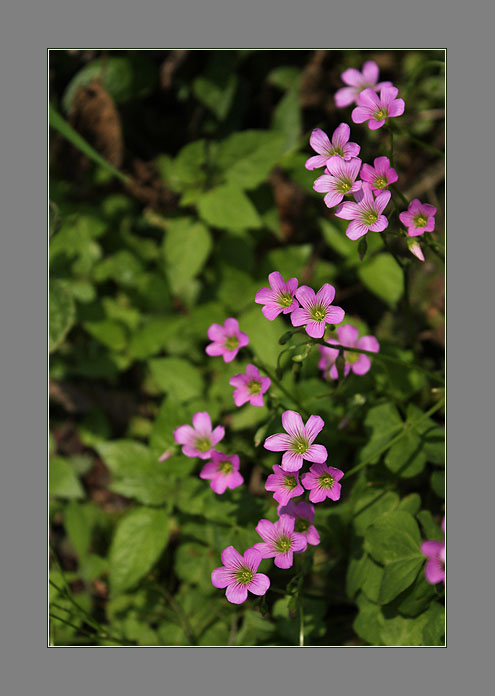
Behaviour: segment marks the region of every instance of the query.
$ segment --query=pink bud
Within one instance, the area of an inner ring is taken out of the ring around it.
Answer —
[[[420,245],[416,239],[412,237],[407,240],[408,244],[408,248],[411,253],[419,260],[423,262],[425,261],[425,259]]]

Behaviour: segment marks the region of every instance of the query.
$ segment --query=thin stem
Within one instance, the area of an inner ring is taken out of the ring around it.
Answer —
[[[345,351],[361,353],[380,360],[384,360],[390,362],[400,365],[409,369],[416,369],[422,372],[431,378],[444,385],[444,380],[439,377],[435,374],[427,370],[416,364],[412,365],[411,364],[394,357],[386,355],[382,353],[376,353],[354,347],[350,347],[335,343],[329,344],[322,339],[311,339],[316,343],[334,349],[341,349]]]
[[[309,415],[309,413],[306,409],[295,396],[290,393],[271,370],[266,366],[260,358],[255,355],[253,351],[254,361],[258,363],[258,367],[264,372],[266,373],[273,383],[277,385],[280,390],[297,406],[300,412]]]
[[[417,348],[415,339],[415,335],[413,323],[412,310],[410,298],[410,280],[408,267],[403,267],[404,285],[404,302],[406,311],[408,342],[413,352],[414,357],[417,358]]]
[[[388,127],[390,138],[390,162],[392,167],[394,167],[394,143],[393,130],[394,128],[389,118],[388,123]]]
[[[300,647],[304,647],[304,611],[302,598],[300,596],[299,603],[299,619],[300,623],[299,636],[299,645]]]
[[[383,447],[366,460],[357,465],[345,474],[347,480],[349,476],[354,474],[378,458],[383,454],[391,447],[399,441],[409,432],[416,429],[419,424],[424,421],[445,405],[445,401],[443,398],[418,419],[410,423],[405,422],[403,425],[403,430]]]

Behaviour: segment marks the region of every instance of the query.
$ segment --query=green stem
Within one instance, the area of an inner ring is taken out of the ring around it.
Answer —
[[[299,636],[299,645],[300,647],[304,647],[304,612],[302,598],[301,596],[299,599],[299,619],[300,623]]]
[[[437,411],[444,406],[445,400],[443,399],[432,407],[418,419],[410,423],[404,423],[402,431],[377,452],[374,453],[371,457],[352,468],[350,471],[345,474],[347,480],[349,476],[353,475],[369,464],[376,460],[390,448],[404,437],[407,433],[416,428],[419,424],[427,419]]]
[[[354,347],[350,347],[339,344],[329,344],[322,339],[311,339],[316,343],[326,347],[330,347],[333,349],[341,349],[345,351],[361,353],[380,360],[384,360],[390,362],[400,365],[409,369],[416,369],[422,372],[439,383],[444,384],[444,380],[439,377],[435,374],[425,369],[418,365],[413,365],[397,358],[380,353],[376,353]]]
[[[392,167],[394,167],[394,148],[393,127],[392,123],[389,118],[388,123],[388,128],[390,136],[390,162]]]
[[[305,414],[306,416],[310,415],[306,408],[304,407],[296,397],[289,392],[276,376],[263,362],[252,350],[253,357],[254,361],[258,363],[258,367],[271,379],[272,383],[276,384],[281,391],[297,406],[300,412]]]

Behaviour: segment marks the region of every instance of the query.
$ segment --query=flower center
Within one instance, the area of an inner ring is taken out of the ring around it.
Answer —
[[[379,216],[377,212],[372,210],[368,210],[364,212],[363,212],[361,217],[362,221],[365,225],[369,227],[373,225],[378,220],[378,216]]]
[[[334,478],[328,474],[324,474],[319,477],[319,484],[321,488],[330,489],[334,482]]]
[[[239,344],[239,340],[237,336],[227,336],[226,340],[225,341],[225,348],[230,351],[235,349],[238,348]]]
[[[350,364],[354,364],[359,359],[360,355],[361,354],[353,352],[347,351],[344,352],[345,361]]]
[[[308,529],[310,525],[310,523],[307,519],[303,518],[298,518],[295,520],[295,524],[294,531],[300,533],[305,533]]]
[[[211,444],[210,438],[209,438],[205,436],[203,437],[198,437],[195,441],[195,448],[201,452],[206,452],[211,449],[212,445]]]
[[[248,385],[248,389],[251,395],[252,394],[253,395],[260,394],[261,390],[261,383],[255,380],[252,380]]]
[[[374,183],[375,187],[381,189],[387,186],[388,183],[386,178],[382,176],[378,176],[377,178],[376,176]]]
[[[378,121],[386,119],[388,115],[388,111],[386,108],[382,107],[375,112],[375,119]]]
[[[427,219],[421,214],[418,214],[418,215],[414,217],[414,222],[416,227],[421,227],[419,228],[425,227],[427,223]]]
[[[248,584],[253,580],[254,574],[249,568],[243,566],[235,572],[235,576],[238,583],[244,585]]]
[[[344,194],[348,193],[351,189],[353,184],[352,180],[348,178],[342,178],[336,183],[335,188],[336,189],[338,193]]]
[[[337,155],[342,157],[343,159],[345,154],[343,149],[338,146],[332,146],[330,150],[330,155]]]
[[[228,474],[232,473],[233,469],[233,467],[230,461],[225,460],[220,463],[219,468],[219,472],[223,474]]]
[[[297,454],[304,454],[309,448],[309,444],[308,440],[304,437],[300,436],[293,439],[291,447],[293,452]]]
[[[309,311],[310,316],[313,321],[320,322],[324,320],[327,315],[327,310],[323,305],[319,304],[310,308]]]
[[[287,553],[290,549],[292,544],[291,539],[287,536],[283,535],[278,538],[275,542],[275,549],[280,553]]]
[[[293,297],[290,293],[286,292],[281,292],[279,295],[278,300],[277,300],[279,305],[285,308],[290,306],[293,302]]]
[[[297,486],[297,481],[295,477],[290,475],[286,475],[288,476],[285,476],[284,487],[290,490],[294,490]]]

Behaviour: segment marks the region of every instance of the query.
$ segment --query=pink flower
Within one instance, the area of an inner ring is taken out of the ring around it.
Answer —
[[[249,338],[247,334],[240,331],[238,321],[234,318],[227,318],[222,326],[216,323],[212,324],[208,330],[208,337],[213,342],[208,345],[205,350],[208,355],[213,356],[218,356],[222,355],[225,362],[231,362],[235,357],[240,349],[249,344]]]
[[[310,466],[310,471],[305,473],[300,479],[305,489],[310,490],[309,500],[314,503],[318,503],[324,501],[327,497],[334,501],[339,500],[341,491],[341,484],[337,482],[345,475],[342,471],[336,468],[321,463],[317,463]]]
[[[373,61],[368,61],[363,64],[362,73],[353,68],[349,68],[340,75],[344,83],[350,86],[339,89],[335,94],[335,102],[338,107],[346,107],[356,100],[361,91],[367,88],[378,90],[385,86],[391,86],[392,83],[388,82],[377,83],[379,75],[379,70],[377,64]]]
[[[263,557],[260,552],[253,548],[247,549],[243,557],[232,545],[222,550],[221,557],[223,566],[212,571],[211,580],[214,587],[222,589],[226,587],[226,597],[229,602],[236,604],[241,604],[247,599],[248,591],[256,595],[265,595],[270,585],[270,580],[265,574],[256,572]]]
[[[240,486],[245,481],[239,471],[240,464],[238,455],[232,455],[230,456],[212,449],[211,454],[211,461],[205,464],[200,473],[200,478],[210,480],[210,486],[213,491],[218,494],[223,494],[227,488],[234,489]]]
[[[413,237],[408,237],[407,242],[408,248],[411,253],[419,260],[423,262],[426,261],[420,245],[418,241]]]
[[[362,123],[368,120],[368,125],[369,129],[375,130],[383,126],[388,118],[400,116],[404,113],[405,104],[403,98],[396,98],[398,93],[398,89],[392,85],[382,86],[379,97],[374,90],[369,88],[360,93],[357,99],[358,106],[352,110],[352,119],[354,123]]]
[[[317,546],[320,542],[320,537],[318,532],[312,523],[313,523],[315,512],[314,506],[303,501],[298,503],[292,500],[287,504],[278,506],[278,515],[287,514],[295,519],[294,531],[305,535],[308,544]]]
[[[445,537],[443,541],[424,541],[421,546],[421,551],[427,558],[425,569],[425,576],[427,581],[431,584],[435,584],[441,581],[445,584]],[[445,518],[443,518],[442,525],[442,530],[445,536]]]
[[[361,170],[361,179],[369,183],[373,186],[373,194],[378,195],[380,191],[398,180],[398,176],[395,170],[390,167],[390,162],[388,158],[386,156],[375,158],[373,167],[368,164],[363,164]]]
[[[433,232],[435,225],[435,221],[434,217],[438,209],[432,205],[421,203],[419,199],[413,199],[409,205],[408,211],[400,213],[399,217],[404,226],[408,228],[408,236],[412,237],[424,234],[424,232]]]
[[[327,458],[327,449],[322,445],[312,444],[324,426],[324,422],[321,417],[314,415],[310,416],[305,426],[299,413],[288,409],[282,415],[282,424],[286,432],[270,436],[265,440],[264,447],[270,451],[280,452],[284,451],[281,467],[285,471],[292,472],[297,471],[302,467],[304,459],[313,462],[324,462]]]
[[[314,181],[313,190],[321,193],[328,192],[324,197],[324,201],[328,208],[336,206],[343,200],[344,196],[359,190],[361,186],[361,182],[356,182],[361,166],[361,159],[357,158],[353,158],[347,162],[338,156],[333,156],[328,160],[327,167],[324,174]]]
[[[350,325],[338,327],[337,332],[338,340],[332,338],[327,339],[327,343],[331,345],[339,344],[350,348],[354,347],[373,352],[379,352],[380,347],[376,338],[372,336],[363,336],[358,341],[358,329]],[[370,359],[367,355],[344,350],[345,367],[344,365],[344,376],[347,376],[351,370],[358,375],[363,375],[367,373],[372,365]],[[339,353],[339,349],[318,346],[321,357],[318,366],[324,373],[334,379],[338,379],[338,372],[335,362]]]
[[[291,278],[285,283],[282,275],[278,272],[271,272],[268,277],[270,288],[262,288],[256,293],[255,300],[256,303],[265,305],[262,309],[263,315],[272,322],[281,312],[285,314],[293,312],[299,306],[298,302],[293,298],[298,285],[298,278]]]
[[[335,289],[331,284],[325,283],[315,296],[315,291],[307,286],[301,286],[296,292],[296,296],[302,306],[294,311],[291,316],[293,326],[300,326],[304,325],[308,335],[314,338],[323,338],[326,323],[334,325],[343,321],[345,314],[344,310],[340,307],[331,305],[335,295]]]
[[[226,430],[221,426],[217,426],[212,432],[212,425],[210,415],[206,412],[196,412],[193,417],[193,427],[189,425],[183,425],[174,430],[174,438],[177,443],[183,445],[182,451],[185,456],[193,458],[198,457],[202,459],[206,459],[210,457],[213,446],[223,439]]]
[[[347,228],[346,232],[346,236],[352,240],[356,240],[363,236],[369,231],[380,232],[386,229],[388,225],[388,219],[382,213],[389,201],[391,196],[390,191],[383,191],[374,198],[370,184],[367,182],[363,182],[360,190],[354,194],[355,202],[348,201],[341,203],[335,212],[335,215],[340,218],[352,221]]]
[[[326,165],[330,157],[335,156],[339,156],[347,161],[359,154],[360,150],[360,146],[355,143],[349,142],[350,132],[350,127],[345,123],[341,123],[334,132],[331,142],[324,131],[318,128],[313,130],[310,139],[310,146],[319,154],[308,159],[305,164],[306,169],[312,170]]]
[[[290,568],[293,563],[293,553],[302,552],[306,550],[307,546],[307,541],[305,535],[294,531],[295,519],[287,515],[281,515],[278,521],[273,523],[265,519],[260,520],[256,528],[256,530],[264,541],[254,544],[253,548],[258,550],[261,554],[263,558],[274,558],[274,563],[277,567],[285,569]]]
[[[267,377],[261,377],[257,368],[251,364],[247,364],[245,374],[239,374],[232,377],[229,382],[231,386],[236,387],[233,394],[234,404],[239,407],[249,401],[252,406],[264,406],[264,400],[262,395],[267,391],[272,381]]]
[[[281,466],[277,465],[273,465],[273,474],[269,475],[265,484],[265,490],[274,492],[273,498],[282,505],[286,505],[291,498],[299,496],[305,492],[303,488],[300,484],[297,472],[290,473],[283,470]]]

